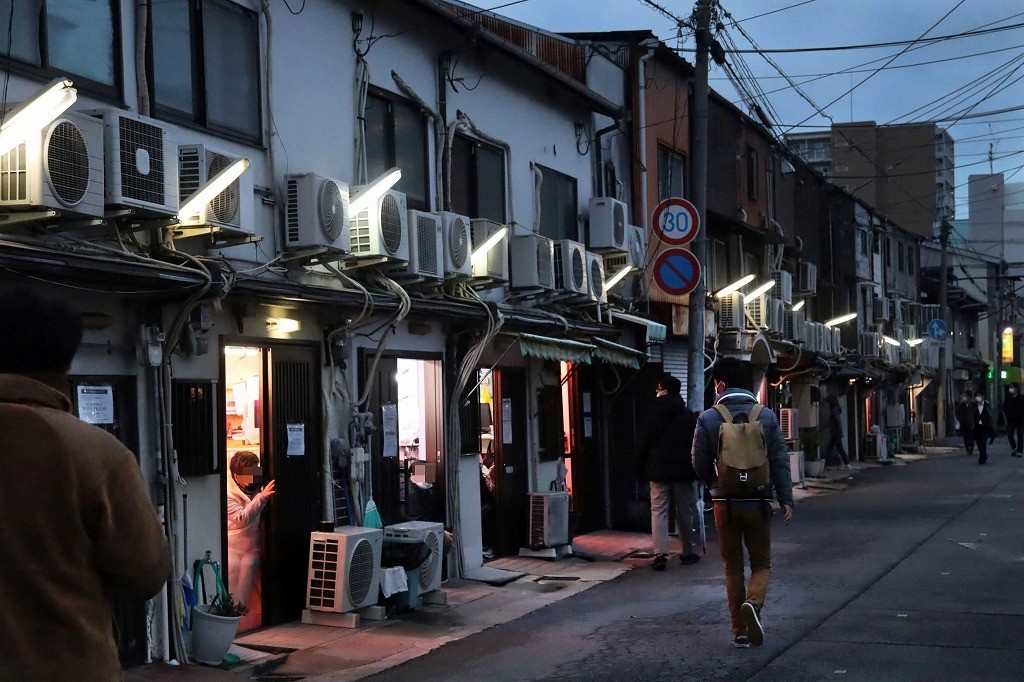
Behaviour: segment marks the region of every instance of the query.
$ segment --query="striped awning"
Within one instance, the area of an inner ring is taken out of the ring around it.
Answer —
[[[616,364],[634,369],[639,369],[642,361],[646,360],[646,355],[641,352],[623,345],[597,338],[593,338],[594,349],[593,357],[612,364]]]
[[[589,364],[596,349],[594,345],[568,340],[529,334],[519,334],[519,341],[520,352],[525,356],[531,356],[547,360]]]

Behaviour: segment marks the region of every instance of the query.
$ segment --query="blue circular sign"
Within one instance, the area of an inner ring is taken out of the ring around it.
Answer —
[[[943,320],[937,318],[930,321],[927,326],[928,335],[933,339],[937,341],[941,341],[945,339],[949,332],[948,327]]]
[[[653,278],[658,287],[667,294],[679,296],[689,294],[696,288],[701,276],[701,267],[699,262],[690,251],[679,248],[672,248],[664,251],[657,256],[653,268]]]

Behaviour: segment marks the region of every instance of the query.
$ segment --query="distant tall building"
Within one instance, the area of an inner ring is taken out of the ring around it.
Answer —
[[[968,180],[970,246],[975,251],[1004,259],[1009,264],[1009,275],[1024,275],[1024,183],[1006,183],[1003,173],[970,175]]]
[[[954,189],[954,143],[947,131],[932,123],[921,123],[879,126],[874,121],[833,124],[830,131],[786,135],[787,144],[809,164],[839,186],[872,205],[906,230],[927,237],[933,236],[933,226],[943,219],[951,219],[955,216]]]

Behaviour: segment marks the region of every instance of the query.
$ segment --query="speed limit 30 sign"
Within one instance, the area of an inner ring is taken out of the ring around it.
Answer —
[[[687,244],[695,238],[700,226],[699,215],[694,204],[683,198],[669,198],[659,203],[653,214],[653,228],[656,238],[665,244],[676,246]]]

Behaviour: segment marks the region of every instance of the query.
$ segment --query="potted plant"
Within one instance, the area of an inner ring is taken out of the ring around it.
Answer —
[[[802,449],[804,453],[805,471],[806,476],[811,477],[820,477],[824,470],[824,462],[820,456],[820,444],[821,440],[819,427],[804,427],[799,429],[799,437]]]
[[[192,608],[192,658],[196,661],[210,665],[220,665],[234,640],[240,620],[248,611],[248,606],[234,600],[230,594],[225,592],[214,597],[210,604],[199,604]]]

